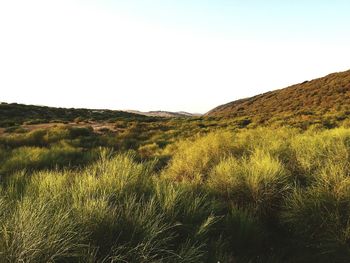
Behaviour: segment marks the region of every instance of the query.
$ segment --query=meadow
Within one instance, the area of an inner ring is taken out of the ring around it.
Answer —
[[[350,179],[350,129],[344,126],[331,129],[316,127],[305,129],[289,127],[243,127],[239,121],[231,123],[218,120],[186,119],[163,119],[155,121],[134,121],[118,120],[98,129],[85,123],[77,125],[63,124],[30,130],[27,125],[7,128],[0,137],[0,262],[211,262],[348,262],[350,257]]]

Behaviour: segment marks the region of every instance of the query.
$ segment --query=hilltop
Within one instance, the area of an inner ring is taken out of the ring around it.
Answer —
[[[312,122],[316,123],[326,119],[333,119],[337,121],[346,119],[350,113],[350,71],[335,73],[316,79],[291,86],[286,88],[268,92],[252,97],[231,102],[217,107],[205,114],[205,116],[214,117],[244,118],[251,119],[258,123],[266,123],[278,121]]]

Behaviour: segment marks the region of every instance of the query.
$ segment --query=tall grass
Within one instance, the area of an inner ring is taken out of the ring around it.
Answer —
[[[222,157],[229,153],[233,144],[233,135],[227,132],[225,133],[212,133],[202,137],[200,137],[195,140],[186,140],[179,143],[177,147],[177,150],[169,166],[166,171],[165,176],[180,181],[185,180],[200,181],[206,178],[211,167],[215,164],[219,162]]]
[[[281,162],[274,158],[268,153],[257,150],[248,157],[238,159],[231,157],[224,159],[217,165],[213,169],[208,182],[208,187],[218,194],[230,199],[239,206],[245,207],[249,207],[261,216],[270,216],[274,210],[278,210],[282,202],[290,187],[289,176],[288,171],[286,171]]]
[[[83,243],[85,233],[80,231],[76,222],[72,217],[69,209],[55,209],[55,205],[53,205],[49,202],[44,203],[30,198],[25,198],[21,201],[13,204],[2,205],[2,215],[0,237],[0,256],[3,262],[54,262],[58,261],[79,260],[85,257],[84,252],[85,246]]]
[[[177,143],[172,150],[174,154],[169,163],[160,171],[157,162],[149,159],[142,161],[133,153],[118,153],[106,149],[101,151],[97,160],[83,167],[73,169],[69,167],[54,165],[47,170],[39,162],[49,159],[59,165],[61,153],[65,148],[27,146],[18,148],[5,158],[0,169],[8,169],[9,173],[2,180],[0,187],[0,262],[190,262],[348,262],[350,255],[350,206],[349,147],[350,129],[342,128],[326,131],[309,131],[301,134],[297,130],[284,128],[247,130],[238,133],[226,132],[216,132]]]
[[[328,163],[320,170],[320,173],[315,180],[314,184],[304,189],[295,189],[293,194],[286,200],[286,208],[283,212],[282,221],[292,229],[299,246],[309,246],[313,251],[312,255],[308,255],[308,261],[327,262],[346,262],[350,256],[350,248],[349,244],[350,232],[350,224],[349,220],[350,214],[350,179],[345,168],[338,164]]]
[[[8,154],[1,164],[0,169],[0,174],[8,174],[25,169],[28,170],[32,170],[62,167],[67,166],[77,166],[85,164],[95,159],[96,154],[94,150],[87,152],[84,151],[80,148],[75,148],[68,145],[63,145],[51,147],[52,148],[30,147],[26,146],[24,147],[20,147],[8,152]]]

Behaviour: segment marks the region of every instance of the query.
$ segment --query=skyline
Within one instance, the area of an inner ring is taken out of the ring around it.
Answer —
[[[31,1],[0,1],[0,75],[1,101],[63,107],[106,108],[110,109],[150,111],[155,110],[204,113],[219,105],[238,99],[285,87],[332,73],[349,69],[350,53],[348,49],[350,38],[348,32],[350,4],[345,1],[316,1],[285,3],[278,1],[250,1],[244,4],[237,1],[102,1],[49,1],[37,0]]]

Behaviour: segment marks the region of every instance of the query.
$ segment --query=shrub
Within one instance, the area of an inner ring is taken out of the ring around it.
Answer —
[[[344,167],[338,164],[328,164],[321,172],[313,185],[305,189],[296,189],[293,194],[287,199],[286,208],[282,217],[283,222],[287,225],[297,241],[294,245],[300,248],[301,252],[300,258],[304,257],[304,261],[325,262],[346,262],[350,255],[350,248],[349,244],[350,234],[349,214],[350,208],[350,180]]]
[[[310,176],[315,175],[319,169],[323,167],[326,162],[340,163],[344,165],[348,165],[349,155],[348,149],[350,145],[350,131],[346,129],[341,128],[319,133],[310,132],[298,136],[293,139],[291,145],[295,153],[297,163],[302,169],[304,173]]]
[[[212,166],[219,162],[224,156],[229,154],[233,144],[233,136],[227,132],[225,133],[212,133],[202,137],[197,138],[196,140],[188,140],[179,143],[178,147],[169,165],[165,171],[164,176],[177,181],[198,181],[205,180]]]
[[[142,158],[150,158],[156,155],[160,150],[158,144],[154,143],[150,144],[149,144],[141,146],[138,148],[138,152]]]
[[[7,210],[6,214],[1,223],[0,236],[0,249],[2,261],[9,262],[47,262],[76,260],[84,258],[84,245],[82,242],[85,234],[79,230],[69,211],[59,210],[53,209],[50,202],[44,204],[38,200],[25,198],[22,202],[12,205],[14,206],[11,210]]]
[[[234,200],[235,203],[242,207],[249,207],[258,215],[264,217],[274,217],[274,212],[278,211],[284,197],[289,189],[289,175],[280,162],[267,153],[257,150],[249,158],[243,157],[240,161],[233,157],[226,158],[213,168],[208,181],[208,185],[210,189],[219,195]]]
[[[90,136],[93,132],[93,128],[90,126],[86,126],[88,127],[70,127],[69,130],[70,135],[72,138],[76,138],[82,136]]]
[[[33,170],[38,169],[53,168],[57,167],[81,165],[86,163],[94,159],[94,152],[88,152],[84,153],[81,149],[74,148],[67,145],[63,145],[59,146],[53,147],[49,149],[37,147],[23,147],[17,148],[11,151],[9,155],[3,163],[0,168],[0,173],[5,174],[9,174],[16,171],[23,169]]]

